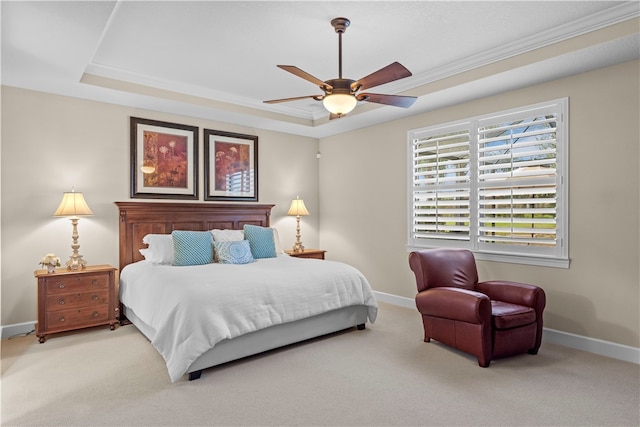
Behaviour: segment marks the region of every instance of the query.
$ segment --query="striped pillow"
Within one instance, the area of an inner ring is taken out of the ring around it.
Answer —
[[[249,242],[252,254],[255,259],[276,257],[276,253],[274,239],[274,233],[272,228],[245,224],[243,228],[244,229],[245,237]]]
[[[206,231],[190,231],[174,230],[172,234],[174,250],[174,256],[173,265],[180,266],[199,265],[213,263],[213,251],[212,236],[210,232]]]

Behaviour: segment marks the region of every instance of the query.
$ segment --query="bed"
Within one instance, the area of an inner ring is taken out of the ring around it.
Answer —
[[[132,323],[144,334],[165,359],[171,381],[176,382],[186,375],[189,380],[199,379],[204,369],[291,344],[350,328],[364,329],[367,321],[374,322],[377,314],[377,305],[369,284],[359,271],[346,264],[330,261],[290,257],[278,251],[277,257],[258,259],[245,265],[223,265],[218,263],[185,267],[153,264],[142,255],[147,246],[142,239],[148,235],[169,235],[174,231],[243,230],[245,225],[260,229],[269,227],[272,205],[156,202],[116,202],[119,212],[120,324]],[[199,292],[209,292],[212,287],[233,299],[223,303],[221,293],[212,298]],[[219,326],[219,318],[228,313],[237,323]],[[266,288],[266,296],[253,295],[253,288]],[[169,317],[158,320],[158,312],[169,313]],[[314,288],[316,281],[320,281],[320,289]],[[242,310],[250,310],[242,317]],[[178,288],[187,295],[178,294]]]

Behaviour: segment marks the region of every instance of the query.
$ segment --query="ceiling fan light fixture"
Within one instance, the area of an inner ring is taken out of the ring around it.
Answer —
[[[352,111],[356,107],[357,103],[357,99],[353,95],[349,94],[342,94],[338,93],[336,94],[331,94],[324,97],[323,102],[324,107],[331,113],[340,116],[345,115]]]

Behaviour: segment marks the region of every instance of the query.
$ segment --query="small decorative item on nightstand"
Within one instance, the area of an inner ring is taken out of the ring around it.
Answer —
[[[48,273],[54,273],[55,271],[55,267],[61,267],[60,258],[56,256],[52,253],[48,253],[50,254],[45,255],[41,261],[40,264],[42,267],[47,268]]]
[[[64,269],[50,274],[45,270],[36,270],[33,275],[37,278],[38,319],[36,326],[36,334],[40,343],[44,343],[48,334],[61,332],[108,324],[113,331],[119,317],[119,307],[116,291],[116,281],[117,269],[109,265],[99,265],[97,266],[87,266],[81,270],[72,270]]]

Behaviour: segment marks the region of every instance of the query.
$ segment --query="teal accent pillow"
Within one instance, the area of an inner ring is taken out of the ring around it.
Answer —
[[[214,241],[215,254],[217,262],[223,264],[247,264],[255,261],[252,255],[249,243],[246,239],[239,241]]]
[[[249,242],[252,254],[255,259],[276,257],[273,228],[265,227],[245,224],[243,228],[245,233],[245,238]]]
[[[208,264],[213,262],[213,246],[211,233],[207,231],[188,231],[176,230],[171,233],[173,239],[174,253],[173,265],[180,266],[184,266]]]

